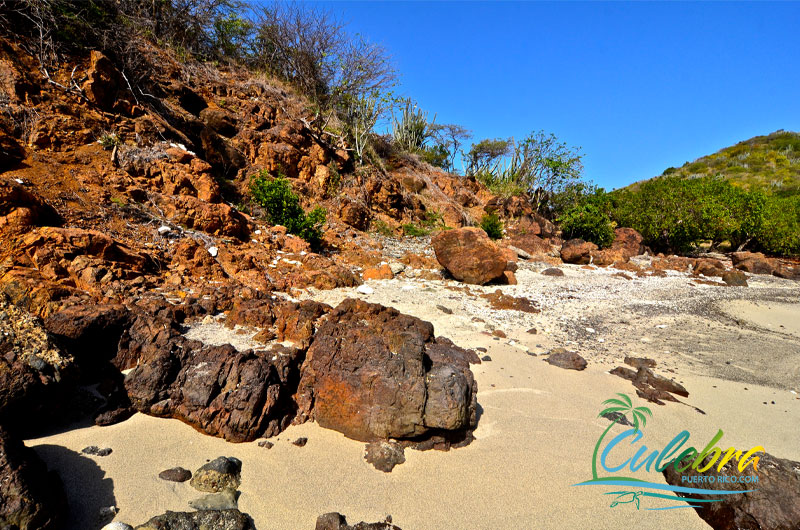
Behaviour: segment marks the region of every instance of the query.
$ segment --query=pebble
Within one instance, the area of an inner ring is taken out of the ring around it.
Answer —
[[[96,446],[88,446],[81,450],[82,453],[95,456],[99,456],[101,457],[110,455],[112,452],[112,448],[100,448]]]
[[[273,443],[267,440],[263,440],[259,442],[258,441],[258,446],[261,447],[268,449],[271,449],[274,445]]]
[[[374,293],[374,289],[366,285],[361,285],[356,289],[357,291],[358,292],[362,294],[369,295]]]
[[[174,482],[184,482],[192,478],[192,473],[188,470],[184,468],[180,467],[174,467],[160,472],[158,476],[163,480]]]
[[[308,440],[306,437],[300,437],[293,441],[292,444],[299,447],[303,447],[307,444]]]
[[[171,228],[169,226],[163,225],[158,228],[158,232],[160,235],[164,235],[170,232],[171,232]]]
[[[217,257],[218,253],[218,248],[215,246],[213,246],[208,248],[208,253],[213,257]]]
[[[485,356],[481,357],[481,361],[487,361],[485,362],[492,361],[492,358],[488,355],[483,355]]]

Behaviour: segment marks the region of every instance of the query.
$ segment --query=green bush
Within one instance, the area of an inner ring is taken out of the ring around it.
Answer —
[[[558,220],[561,226],[565,239],[579,238],[596,244],[601,248],[609,247],[615,238],[614,225],[609,216],[597,203],[587,202],[587,203],[575,206],[566,211]]]
[[[642,234],[645,244],[658,251],[686,252],[696,248],[700,242],[711,242],[712,248],[727,241],[732,248],[744,247],[778,255],[795,255],[800,253],[800,195],[769,194],[759,189],[749,191],[719,177],[686,178],[679,176],[667,176],[644,182],[636,191],[622,190],[611,193],[611,205],[608,210],[612,219],[622,226],[634,228]]]
[[[414,223],[408,223],[401,226],[403,231],[406,236],[420,237],[429,235],[431,232],[431,228],[426,228]]]
[[[268,173],[264,170],[251,178],[250,189],[251,196],[255,202],[265,209],[267,219],[271,225],[282,225],[286,227],[288,232],[302,238],[308,242],[315,248],[319,248],[322,237],[322,232],[321,228],[326,219],[326,210],[321,207],[316,207],[306,214],[300,204],[298,196],[292,191],[289,181],[281,175],[276,178],[270,178]]]
[[[490,213],[483,216],[480,223],[480,228],[484,230],[490,238],[495,240],[503,238],[503,223],[496,214]]]

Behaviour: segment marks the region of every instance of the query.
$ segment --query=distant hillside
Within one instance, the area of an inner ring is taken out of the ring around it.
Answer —
[[[671,167],[664,171],[663,175],[672,175],[689,177],[710,176],[720,176],[747,189],[762,189],[781,194],[791,194],[800,193],[800,133],[780,130],[765,136],[758,136],[723,149],[713,154],[702,157],[692,162],[687,162],[679,168]]]

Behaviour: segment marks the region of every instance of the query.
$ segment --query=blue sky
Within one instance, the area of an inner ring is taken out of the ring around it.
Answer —
[[[412,97],[440,123],[458,123],[472,130],[476,138],[513,136],[520,139],[535,129],[554,133],[569,144],[582,147],[586,177],[608,189],[623,186],[750,137],[779,129],[800,130],[800,3],[693,3],[385,2],[319,2],[350,23],[348,28],[384,45],[392,55],[401,76],[400,93]]]

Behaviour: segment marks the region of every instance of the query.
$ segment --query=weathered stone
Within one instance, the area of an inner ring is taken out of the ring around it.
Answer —
[[[379,470],[385,472],[391,472],[394,467],[405,462],[404,450],[402,445],[391,441],[378,441],[366,444],[366,449],[365,460]]]
[[[563,277],[565,275],[562,269],[555,267],[549,267],[551,268],[544,269],[541,273],[542,275]]]
[[[727,271],[722,274],[722,279],[727,285],[732,286],[743,287],[747,287],[748,285],[745,273],[738,271]]]
[[[49,225],[54,226],[60,225],[63,221],[60,215],[40,197],[21,184],[7,178],[0,178],[0,233],[6,237],[23,233],[35,226]],[[0,145],[0,157],[2,157],[2,145]]]
[[[287,426],[294,416],[295,405],[292,399],[302,355],[300,350],[282,348],[280,352],[238,352],[230,345],[203,348],[200,343],[186,340],[181,337],[172,337],[152,352],[153,357],[135,368],[125,379],[125,387],[132,403],[137,410],[151,415],[177,418],[208,434],[237,442],[250,441],[260,436],[277,434]]]
[[[565,263],[580,264],[588,264],[591,260],[591,253],[598,250],[598,246],[593,243],[578,239],[572,239],[563,243],[561,250],[561,258]]]
[[[0,426],[0,500],[0,527],[24,530],[47,530],[61,528],[66,510],[66,501],[59,477],[56,473],[50,472],[32,449],[26,448],[22,441],[15,438]]]
[[[188,470],[184,468],[180,467],[175,467],[163,471],[159,473],[158,477],[166,481],[177,482],[184,482],[192,478],[192,473]]]
[[[212,493],[190,501],[188,503],[191,508],[198,510],[221,510],[238,509],[237,491],[230,489],[225,489],[217,493]]]
[[[226,510],[204,510],[193,512],[169,512],[151,519],[147,522],[135,528],[137,530],[255,530],[255,526],[249,516],[235,509]]]
[[[508,260],[503,252],[481,229],[472,227],[442,231],[432,238],[431,242],[439,264],[460,281],[473,284],[483,285],[502,276],[507,267]]]
[[[759,459],[756,471],[751,464],[740,473],[737,468],[737,459],[730,460],[718,473],[716,463],[713,468],[714,475],[737,477],[737,481],[703,481],[701,488],[715,490],[737,490],[743,493],[721,495],[676,493],[687,499],[714,500],[718,502],[698,502],[695,509],[698,515],[714,529],[781,530],[800,528],[800,462],[775,457],[767,453],[755,453]],[[688,482],[683,478],[705,478],[711,471],[701,473],[689,466],[689,457],[681,463],[690,468],[682,472],[676,471],[673,465],[667,466],[663,473],[668,483],[675,486],[685,486]],[[702,468],[710,463],[711,455],[703,460]],[[758,482],[744,482],[755,478]]]
[[[415,438],[434,432],[462,438],[476,425],[476,384],[465,359],[478,356],[455,346],[449,341],[434,338],[432,324],[401,314],[397,310],[348,298],[324,319],[307,354],[303,367],[298,396],[301,417],[313,417],[321,426],[337,430],[354,439],[368,441],[392,438]]]
[[[775,272],[775,266],[771,260],[761,253],[743,252],[735,252],[731,254],[732,261],[735,268],[753,274],[765,274],[770,275]]]
[[[11,423],[16,425],[30,427],[32,417],[41,416],[41,410],[57,409],[60,402],[60,387],[67,380],[74,379],[74,361],[70,356],[65,354],[52,342],[40,323],[29,314],[10,304],[0,297],[0,417],[6,424]]]
[[[387,518],[386,522],[380,523],[367,523],[363,522],[353,525],[348,525],[345,517],[339,513],[334,512],[321,515],[317,518],[315,530],[403,530],[391,523],[391,518]]]
[[[569,351],[559,351],[553,352],[545,359],[549,364],[562,368],[581,371],[585,369],[587,365],[586,360],[581,356],[575,352]]]
[[[190,482],[191,486],[200,491],[216,493],[227,489],[236,490],[241,483],[241,474],[242,464],[240,460],[232,457],[225,457],[221,456],[207,463],[199,468],[193,475]]]

